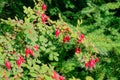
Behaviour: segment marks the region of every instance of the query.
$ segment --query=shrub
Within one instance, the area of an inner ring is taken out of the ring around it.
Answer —
[[[11,79],[9,80],[16,79],[23,79],[21,80],[30,79],[30,80],[34,79],[39,80],[37,79],[46,80],[52,80],[53,78],[57,80],[58,77],[61,80],[67,79],[74,80],[76,76],[76,78],[82,78],[86,77],[86,79],[92,79],[92,77],[85,75],[87,74],[82,74],[85,73],[87,69],[88,71],[89,72],[94,71],[96,64],[98,68],[99,64],[97,62],[100,60],[97,56],[99,52],[95,46],[94,44],[89,42],[89,38],[84,35],[78,27],[74,27],[66,23],[60,18],[61,20],[56,21],[52,21],[45,13],[46,9],[45,4],[40,0],[38,0],[35,4],[35,5],[33,9],[29,7],[28,8],[24,6],[24,12],[26,16],[23,20],[19,19],[20,18],[15,17],[15,19],[8,18],[8,20],[5,20],[1,19],[1,23],[0,28],[1,26],[0,35],[0,69],[1,67],[0,77],[3,79]],[[78,74],[78,69],[81,74]]]

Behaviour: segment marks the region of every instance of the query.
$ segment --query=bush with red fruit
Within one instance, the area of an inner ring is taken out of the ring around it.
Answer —
[[[47,8],[45,4],[40,0],[40,2],[36,2],[36,4],[34,8],[32,10],[29,6],[28,8],[24,7],[24,11],[26,15],[26,16],[23,20],[19,20],[16,16],[14,20],[13,20],[9,18],[8,20],[2,20],[3,27],[1,28],[2,34],[0,37],[2,38],[0,45],[1,50],[0,54],[1,58],[0,57],[2,65],[0,65],[1,70],[7,74],[1,74],[0,76],[3,78],[12,80],[13,79],[18,79],[27,80],[31,79],[42,80],[66,80],[75,76],[75,69],[80,67],[82,69],[83,67],[85,72],[85,68],[92,70],[92,69],[96,64],[99,60],[99,58],[95,57],[98,53],[92,43],[89,42],[88,38],[86,38],[84,34],[80,33],[79,29],[75,27],[71,27],[66,23],[61,20],[57,21],[52,21],[45,13],[45,12]]]

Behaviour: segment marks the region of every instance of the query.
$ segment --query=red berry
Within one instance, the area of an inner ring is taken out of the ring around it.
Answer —
[[[82,42],[82,39],[79,38],[78,41],[78,43]]]
[[[80,37],[82,39],[84,39],[84,34],[81,34]]]
[[[78,48],[77,47],[75,51],[76,53],[77,54],[78,54],[82,51]]]
[[[45,24],[48,18],[48,16],[43,13],[41,17],[42,23],[44,23]]]
[[[65,80],[65,77],[61,76],[59,76],[59,80]]]
[[[46,15],[43,13],[41,15],[44,19]]]
[[[88,69],[89,63],[90,62],[86,62],[85,65],[86,69]]]
[[[58,38],[58,37],[60,34],[60,30],[58,28],[55,33],[56,38]]]
[[[70,41],[70,36],[66,35],[68,36],[65,37],[68,42]]]
[[[43,4],[42,6],[42,10],[45,11],[46,11],[47,7],[46,4]]]
[[[67,40],[69,43],[70,39],[70,36],[66,35],[63,39],[64,44]]]
[[[25,51],[26,57],[28,57],[29,51],[29,49],[27,47]]]
[[[99,58],[97,57],[96,56],[95,62],[99,62]]]
[[[23,63],[24,61],[24,57],[22,56],[20,56],[20,59]]]
[[[21,59],[18,59],[16,62],[16,63],[20,69],[21,62],[22,63]]]
[[[46,23],[46,19],[44,17],[40,18],[42,19],[42,23],[45,24]]]
[[[92,58],[89,63],[90,67],[91,70],[95,65],[95,61],[94,58]]]
[[[39,48],[39,47],[40,46],[36,45],[34,47],[37,52]]]
[[[29,54],[33,56],[34,56],[33,50],[31,49],[29,49]]]
[[[84,34],[81,34],[78,39],[78,43],[82,42],[82,41],[84,38]]]
[[[65,43],[67,40],[65,36],[63,39],[63,43]]]
[[[52,78],[56,80],[57,80],[58,76],[59,76],[57,72],[55,71],[53,71],[53,73]]]
[[[27,48],[25,52],[26,54],[26,56],[27,58],[29,53],[31,55],[34,56],[33,50],[31,49],[29,49]]]
[[[11,70],[11,66],[10,62],[6,61],[5,63],[6,67],[8,70],[9,72]]]

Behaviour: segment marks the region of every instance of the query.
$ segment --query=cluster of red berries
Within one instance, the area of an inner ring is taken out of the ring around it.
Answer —
[[[64,77],[60,75],[55,71],[53,71],[52,79],[53,78],[55,80],[65,80],[65,77]]]
[[[95,60],[93,57],[90,61],[86,62],[85,61],[85,66],[87,70],[89,66],[90,70],[94,67],[95,67],[95,65],[99,60],[99,58],[97,56]],[[77,40],[77,45],[83,41],[85,37],[84,34],[80,34]],[[67,40],[69,42],[70,41],[70,37],[71,36],[67,35],[63,38],[63,42],[64,44]],[[55,33],[56,38],[58,38],[61,32],[60,29],[57,29]],[[75,52],[76,55],[81,53],[81,49],[78,47],[76,47]],[[69,31],[68,29],[67,31]]]
[[[63,38],[63,43],[68,42],[70,41],[70,37],[71,36],[67,35]],[[59,30],[61,29],[57,29],[55,33],[56,38],[58,38],[58,36],[59,36],[61,31]]]
[[[84,38],[84,34],[80,34],[82,35],[79,35],[77,42],[80,43],[82,42],[85,37]],[[77,47],[75,51],[76,54],[79,54],[81,51],[81,49]]]
[[[56,38],[58,38],[58,37],[60,34],[60,30],[58,28],[55,33]]]
[[[85,65],[84,63],[86,69],[88,69],[88,67],[91,71],[94,66],[95,68],[95,64],[99,61],[99,58],[97,56],[95,60],[93,57],[90,61],[86,62],[85,61]],[[84,34],[80,34],[78,37],[77,42],[76,46],[77,45],[83,41],[85,37]],[[71,36],[67,35],[63,38],[63,42],[64,44],[67,40],[69,42],[70,41],[70,37]],[[60,29],[57,29],[55,33],[56,38],[58,38],[61,32]],[[75,52],[76,55],[81,53],[81,49],[78,47],[76,47]],[[68,29],[67,31],[69,31]]]
[[[25,53],[27,58],[28,56],[28,54],[31,54],[29,55],[34,56],[33,50],[29,48],[26,48]]]
[[[79,35],[78,39],[78,43],[82,42],[85,37],[84,34],[80,34],[82,35]]]
[[[79,54],[81,51],[81,49],[77,47],[75,51],[76,54]]]
[[[45,24],[48,19],[48,16],[47,15],[43,13],[41,17],[42,23]]]
[[[20,57],[16,62],[16,63],[18,66],[19,69],[21,65],[24,61],[24,58],[25,57],[21,56]]]
[[[67,35],[63,38],[63,43],[67,42],[65,41],[69,42],[70,41],[70,37],[71,36]]]
[[[92,58],[88,61],[84,63],[86,64],[84,64],[86,69],[90,68],[88,69],[92,70],[93,66],[95,68],[96,63],[99,62],[99,58],[97,56],[96,58]]]
[[[63,43],[68,42],[70,41],[70,37],[71,36],[67,35],[63,38]],[[77,42],[80,43],[82,42],[84,38],[84,34],[80,34],[82,35],[79,35]],[[56,38],[58,38],[61,32],[60,29],[56,29],[55,34]],[[81,52],[81,49],[77,47],[75,50],[75,53],[78,54]],[[68,28],[64,30],[68,32],[70,30]]]
[[[8,70],[9,72],[11,69],[11,65],[9,61],[6,61],[5,63],[6,67]]]
[[[32,49],[30,48],[26,48],[25,53],[27,58],[29,54],[32,56],[34,56],[34,53]],[[39,48],[39,47],[37,44],[35,47],[34,45],[34,48],[37,52]]]
[[[45,24],[48,19],[48,16],[46,14],[42,13],[41,18],[42,23]],[[42,10],[45,11],[47,10],[47,7],[44,3],[42,6]]]
[[[41,20],[44,25],[48,19],[48,16],[44,13],[47,9],[47,7],[45,3],[44,5],[43,3],[42,8],[43,13],[41,15],[39,11],[36,12],[36,13],[37,16],[41,16]]]
[[[20,66],[24,61],[24,57],[22,56],[20,56],[18,60],[17,59],[16,63],[18,67],[19,69],[20,67]],[[11,69],[11,65],[9,61],[6,61],[5,63],[6,67],[8,70],[9,72]]]
[[[17,63],[18,68],[20,68],[21,64],[25,61],[23,56],[20,56],[18,60],[16,60],[16,65]],[[25,53],[27,58],[29,53],[31,55],[34,56],[33,50],[31,49],[26,48]],[[9,72],[11,69],[11,65],[9,61],[7,61],[6,60],[5,65]],[[39,48],[39,46],[37,45],[35,45],[34,48],[37,52]]]

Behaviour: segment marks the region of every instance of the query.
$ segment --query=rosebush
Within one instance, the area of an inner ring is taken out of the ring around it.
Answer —
[[[78,26],[74,27],[66,23],[62,20],[61,15],[59,15],[60,19],[60,20],[56,21],[52,21],[49,16],[46,15],[45,12],[47,10],[47,6],[40,0],[34,3],[36,4],[35,5],[33,9],[29,7],[28,8],[24,6],[24,12],[26,16],[23,20],[19,19],[20,18],[15,17],[15,19],[8,18],[8,20],[5,20],[1,19],[0,29],[0,68],[1,72],[0,73],[0,78],[5,79],[12,80],[16,79],[29,80],[68,80],[78,80],[83,77],[82,76],[87,80],[94,79],[91,77],[84,73],[87,72],[92,72],[97,67],[99,67],[99,59],[97,56],[99,55],[99,51],[97,49],[94,44],[89,42],[89,37],[86,37],[83,32],[82,34]],[[82,73],[83,74],[79,74],[78,70]],[[79,22],[79,26],[81,24],[80,20]]]

